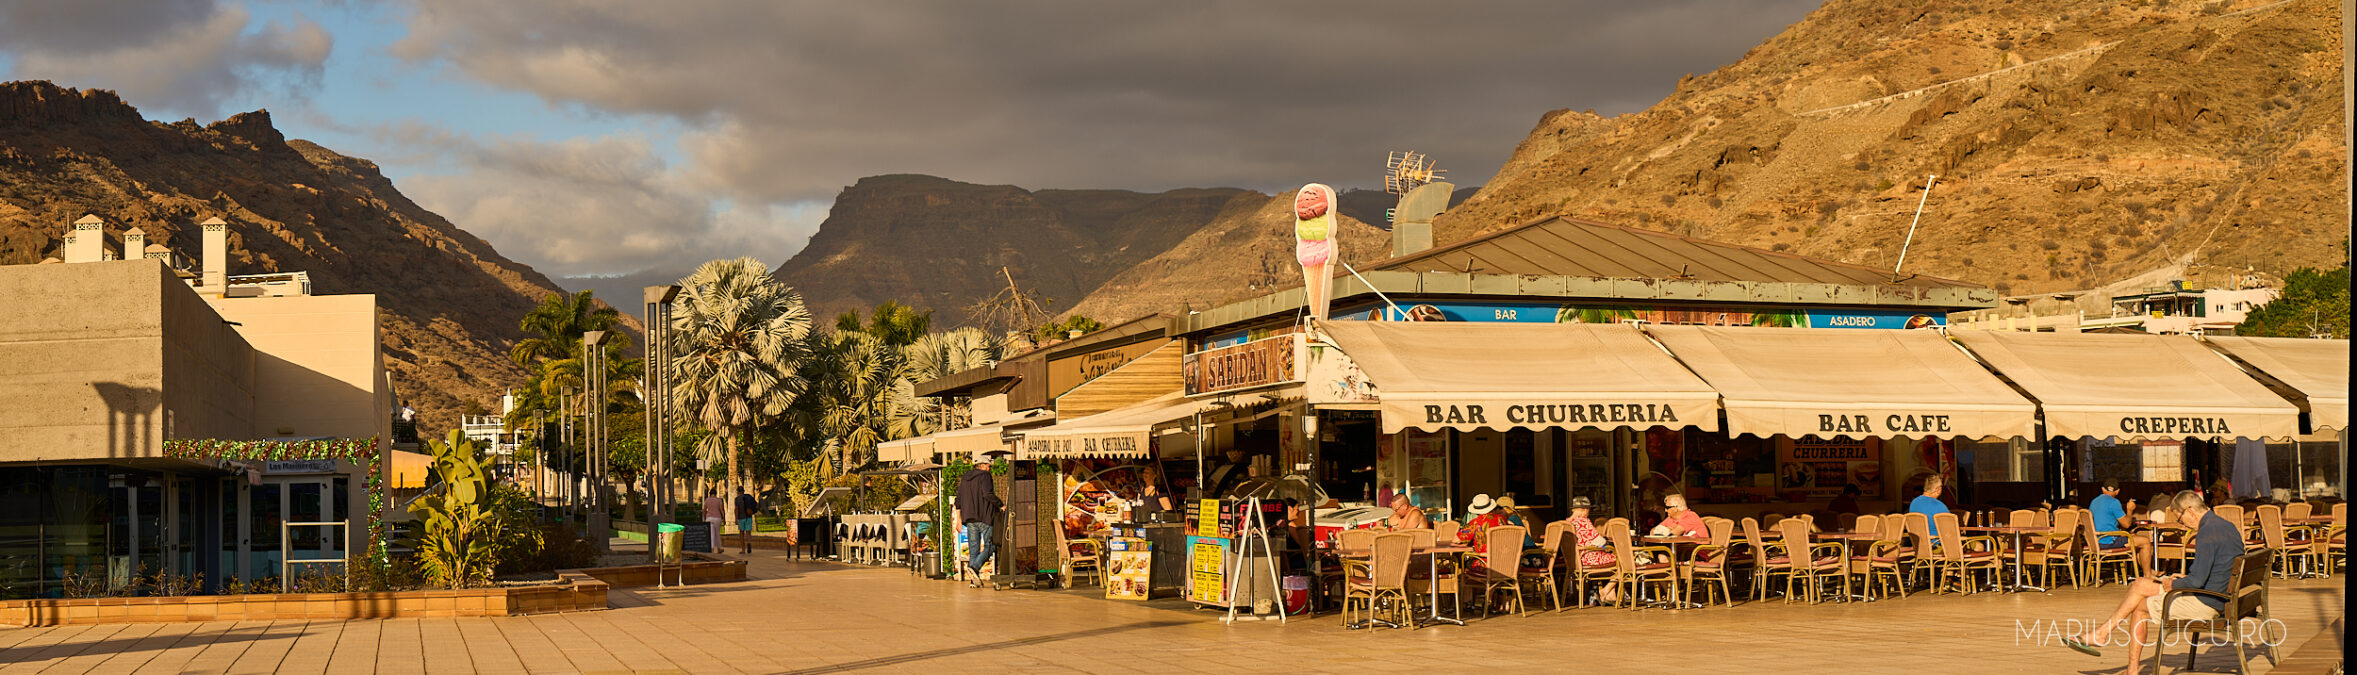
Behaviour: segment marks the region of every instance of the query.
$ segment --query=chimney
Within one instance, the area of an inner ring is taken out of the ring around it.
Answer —
[[[1394,210],[1392,227],[1392,257],[1407,256],[1433,247],[1432,219],[1448,208],[1454,185],[1446,182],[1434,182],[1420,186],[1401,196]]]
[[[226,263],[227,251],[226,222],[218,216],[202,221],[202,283],[199,292],[216,297],[226,297]]]
[[[65,263],[75,263],[98,262],[104,258],[104,240],[103,221],[93,214],[87,214],[74,222],[69,233],[65,249]]]
[[[132,227],[122,235],[122,258],[126,260],[141,260],[146,258],[146,236],[142,228]]]

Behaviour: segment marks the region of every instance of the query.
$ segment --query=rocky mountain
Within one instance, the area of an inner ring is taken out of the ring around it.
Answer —
[[[1436,220],[1436,242],[1452,241],[1552,214],[1572,215],[1877,266],[1894,266],[1928,175],[1936,174],[1905,270],[1982,282],[2016,294],[2096,287],[2160,268],[2196,263],[2279,273],[2296,266],[2337,266],[2347,231],[2340,7],[2329,0],[2139,0],[2121,3],[2056,0],[1977,0],[1931,4],[1833,0],[1723,69],[1682,79],[1673,94],[1646,111],[1607,118],[1571,109],[1549,112],[1478,195]]]
[[[521,383],[523,372],[504,358],[522,314],[556,288],[550,280],[404,197],[370,161],[344,156],[309,142],[284,138],[263,110],[240,114],[212,124],[150,122],[110,91],[61,88],[46,82],[0,83],[0,264],[24,264],[55,256],[70,223],[87,212],[108,220],[111,236],[134,226],[192,260],[200,254],[197,222],[217,216],[229,221],[230,274],[307,270],[318,294],[371,293],[378,295],[384,355],[399,395],[421,412],[421,427],[452,427],[466,400],[495,405],[502,389]]]
[[[1199,230],[1167,250],[1116,275],[1064,313],[1090,316],[1110,324],[1159,312],[1181,313],[1304,283],[1294,249],[1293,191],[1272,196],[1253,193],[1238,199]],[[1339,235],[1343,260],[1359,264],[1389,257],[1389,234],[1338,209],[1342,226]]]
[[[866,310],[888,300],[934,310],[937,326],[967,322],[967,309],[1007,285],[1008,274],[1025,290],[1047,297],[1050,311],[1062,312],[1118,274],[1167,251],[1239,204],[1259,205],[1267,195],[1229,188],[1183,189],[1153,194],[1113,190],[1032,190],[1006,185],[977,185],[923,175],[889,175],[864,178],[844,190],[807,246],[775,271],[777,277],[801,292],[814,315],[825,323],[844,310]]]

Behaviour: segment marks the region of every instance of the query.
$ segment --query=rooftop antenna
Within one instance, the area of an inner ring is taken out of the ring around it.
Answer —
[[[1436,169],[1428,156],[1414,151],[1393,151],[1387,156],[1385,184],[1385,193],[1402,196],[1416,188],[1442,179],[1443,169]]]
[[[1893,272],[1894,282],[1900,278],[1900,270],[1903,266],[1912,238],[1920,221],[1921,216],[1930,191],[1937,178],[1937,174],[1929,174],[1914,217],[1911,221],[1909,230],[1902,246],[1902,251]]]

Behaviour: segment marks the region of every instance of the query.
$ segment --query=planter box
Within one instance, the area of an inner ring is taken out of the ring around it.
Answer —
[[[349,593],[264,594],[233,596],[170,596],[162,597],[0,601],[0,625],[20,627],[110,623],[193,622],[225,620],[338,620],[392,618],[437,618],[505,616],[606,609],[609,584],[590,575],[570,572],[559,574],[559,585],[540,587]]]

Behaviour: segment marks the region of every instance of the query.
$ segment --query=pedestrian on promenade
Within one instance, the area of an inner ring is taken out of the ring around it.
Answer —
[[[968,546],[969,587],[979,587],[982,582],[982,567],[991,558],[993,526],[1002,510],[1002,503],[996,493],[992,471],[993,455],[984,455],[960,478],[955,499],[966,534]]]
[[[2202,589],[2225,595],[2232,587],[2232,570],[2235,559],[2243,554],[2244,546],[2238,526],[2214,514],[2200,493],[2188,489],[2175,496],[2177,518],[2194,527],[2194,554],[2185,574],[2143,576],[2133,582],[2121,606],[2110,618],[2085,634],[2066,638],[2063,645],[2092,656],[2101,656],[2100,647],[2106,646],[2116,626],[2125,621],[2127,627],[2128,674],[2139,672],[2141,653],[2148,632],[2163,614],[2163,599],[2169,589]],[[2201,595],[2184,595],[2168,603],[2167,614],[2173,620],[2207,620],[2217,618],[2225,603],[2221,598]]]
[[[721,550],[721,538],[724,534],[725,503],[716,490],[708,490],[702,505],[703,519],[710,529],[710,549],[706,552],[717,553]]]
[[[749,555],[752,551],[752,537],[755,527],[755,515],[761,508],[758,500],[747,493],[744,488],[740,487],[736,497],[737,522],[742,542],[742,553]]]

